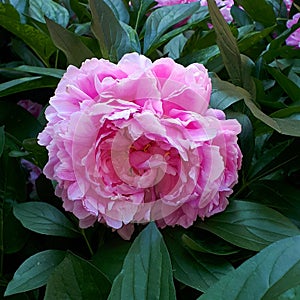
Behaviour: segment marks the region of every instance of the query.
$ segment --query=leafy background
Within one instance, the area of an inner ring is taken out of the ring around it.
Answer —
[[[210,7],[200,7],[198,2],[153,9],[154,0],[132,0],[130,7],[128,1],[116,0],[0,0],[0,248],[0,294],[9,299],[174,299],[280,299],[300,299],[300,151],[300,51],[285,45],[285,39],[300,26],[296,24],[290,29],[285,28],[288,14],[282,0],[237,0],[231,10],[235,22],[227,25],[213,1],[208,1]],[[38,120],[16,103],[22,99],[30,99],[46,107],[49,99],[68,64],[79,66],[88,57],[101,57],[117,62],[126,52],[140,52],[153,60],[166,55],[185,66],[195,62],[202,63],[209,69],[213,87],[210,106],[224,110],[228,118],[236,118],[243,125],[239,141],[244,156],[240,179],[226,211],[186,229],[177,227],[158,230],[153,222],[146,226],[138,225],[132,241],[124,241],[117,234],[100,224],[85,230],[80,229],[74,216],[62,210],[61,201],[54,194],[53,183],[40,175],[33,185],[28,180],[29,172],[21,162],[23,158],[42,168],[47,160],[47,151],[36,143],[36,137],[46,123],[42,112]],[[289,15],[296,13],[299,7],[296,0]],[[187,18],[188,23],[178,27],[174,26]],[[209,30],[208,23],[214,24]]]

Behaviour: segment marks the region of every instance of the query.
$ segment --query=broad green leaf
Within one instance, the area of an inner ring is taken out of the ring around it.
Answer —
[[[129,20],[130,17],[126,7],[124,4],[125,3],[121,0],[105,0],[105,3],[111,8],[115,15],[118,20],[127,24],[128,24]]]
[[[5,132],[4,128],[6,127],[2,126],[0,128],[0,156],[1,158],[4,149],[5,143]]]
[[[69,220],[59,210],[47,203],[41,202],[25,202],[27,203],[15,204],[13,212],[17,219],[21,222],[24,227],[29,229],[35,232],[42,234],[66,237],[70,237],[70,238],[79,236],[79,232]]]
[[[300,234],[300,230],[284,216],[274,210],[263,205],[244,201],[238,201],[236,200],[231,202],[228,208],[223,212],[208,219],[204,222],[197,223],[197,226],[201,228],[209,231],[217,235],[227,241],[237,246],[254,251],[258,251],[278,240],[291,236]]]
[[[217,45],[213,45],[213,46],[195,51],[182,57],[178,59],[178,62],[183,65],[186,66],[190,65],[192,63],[199,63],[203,64],[207,67],[208,62],[214,58],[220,56],[220,52],[218,47]],[[221,62],[221,68],[223,68],[223,64]]]
[[[46,17],[50,19],[54,22],[62,26],[63,27],[67,27],[67,26],[69,22],[69,13],[67,9],[63,6],[59,4],[52,0],[29,0],[29,4],[28,11],[30,17],[42,23],[45,23],[45,18],[43,17]]]
[[[151,4],[156,3],[154,0],[133,0],[131,1],[134,12],[135,18],[135,25],[134,27],[136,31],[141,21],[145,15],[148,9],[151,5]]]
[[[29,233],[15,217],[13,214],[13,202],[8,200],[4,200],[3,211],[3,235],[4,249],[4,253],[9,254],[14,253],[21,250],[27,241],[29,236]]]
[[[46,284],[49,277],[55,269],[61,262],[64,259],[65,253],[64,251],[56,250],[48,250],[37,253],[25,260],[15,273],[13,279],[9,283],[6,290],[4,295],[7,296],[12,295],[18,293],[24,292],[38,288]]]
[[[224,255],[228,255],[236,253],[237,253],[241,250],[236,247],[213,235],[209,235],[208,237],[196,237],[196,235],[187,234],[183,234],[182,237],[182,241],[185,246],[194,251],[211,254],[223,256]]]
[[[41,75],[58,78],[61,79],[65,72],[65,70],[50,68],[39,67],[26,65],[22,65],[15,68],[14,69],[14,70],[19,71],[36,74]]]
[[[58,81],[57,79],[52,77],[33,76],[31,77],[25,77],[17,79],[16,79],[3,83],[0,84],[0,97],[2,97],[13,94],[26,91],[31,90],[43,88],[53,88],[57,86]]]
[[[46,23],[52,39],[54,43],[59,49],[63,51],[66,56],[69,63],[78,66],[80,66],[82,62],[88,58],[92,58],[94,55],[91,50],[89,50],[77,35],[57,24],[51,20],[46,18]]]
[[[173,38],[165,45],[164,49],[164,53],[168,55],[170,58],[174,59],[174,60],[179,58],[185,44],[187,40],[187,38],[181,33]]]
[[[196,12],[199,7],[199,2],[196,2],[188,4],[180,4],[171,6],[167,6],[161,7],[152,12],[146,21],[145,25],[145,29],[144,44],[143,53],[147,55],[155,48],[161,36],[170,28],[174,25],[181,21],[190,16],[195,12]]]
[[[131,245],[130,242],[119,239],[116,239],[106,242],[100,247],[93,257],[92,261],[109,279],[112,283],[115,278],[120,272],[125,258]]]
[[[282,134],[293,136],[300,137],[300,132],[299,130],[300,122],[299,120],[295,120],[276,118],[272,118],[267,115],[258,108],[251,100],[249,94],[249,97],[244,98],[245,103],[255,117],[261,121],[277,131]]]
[[[299,254],[300,242],[300,236],[294,236],[278,241],[266,248],[245,262],[238,268],[222,278],[219,282],[214,285],[203,295],[198,298],[200,300],[242,300],[249,299],[274,300],[285,291],[300,284],[300,258]]]
[[[173,282],[171,261],[166,246],[160,233],[154,223],[150,223],[139,235],[134,241],[124,261],[123,267],[120,273],[115,279],[113,283],[111,292],[108,299],[113,300],[117,299],[122,300],[132,299],[141,300],[151,299],[170,300],[175,299],[175,290]]]
[[[299,285],[296,287],[292,288],[284,293],[280,296],[279,296],[278,300],[296,300],[300,298],[300,285]]]
[[[210,107],[222,110],[224,110],[229,107],[233,104],[241,100],[247,98],[248,94],[245,90],[232,84],[227,81],[225,81],[221,80],[218,76],[211,72],[210,76],[212,81],[212,90],[210,102]]]
[[[10,134],[14,136],[19,142],[26,138],[36,137],[39,132],[43,129],[40,123],[30,113],[20,106],[13,103],[9,102],[0,101],[0,125],[5,125],[5,131]],[[17,150],[16,148],[11,150]]]
[[[249,15],[252,19],[266,26],[271,26],[275,24],[276,20],[275,14],[272,6],[268,1],[264,0],[254,0],[250,1],[244,0],[237,0],[238,5],[241,5],[243,8]]]
[[[219,280],[223,276],[229,272],[233,270],[233,267],[225,260],[220,257],[213,257],[209,255],[203,253],[200,255],[197,253],[192,252],[186,249],[176,235],[176,233],[172,233],[171,231],[164,235],[164,238],[168,247],[171,259],[174,272],[174,277],[179,281],[200,291],[205,292],[208,288]]]
[[[83,299],[81,300],[88,299],[106,300],[110,290],[111,285],[110,283],[103,273],[88,261],[71,253],[68,253],[64,259],[56,268],[48,280],[44,300],[72,299],[76,300]]]
[[[232,15],[234,21],[239,27],[246,26],[253,23],[253,21],[245,11],[241,8],[235,5],[233,5],[230,10],[230,14]]]
[[[119,61],[124,54],[127,53],[138,50],[135,49],[136,43],[136,34],[134,29],[129,30],[127,26],[125,30],[116,17],[114,13],[104,0],[89,0],[92,16],[92,23],[91,27],[92,31],[97,39],[99,43],[102,55],[106,59],[115,62]]]
[[[25,24],[21,24],[20,21],[19,16],[17,12],[11,5],[5,4],[0,3],[0,25],[24,41],[39,57],[46,65],[49,65],[49,58],[56,50],[51,40],[51,38],[44,33],[37,29],[29,25]]]
[[[267,66],[266,68],[269,73],[273,76],[276,81],[282,88],[287,94],[293,102],[295,102],[299,101],[300,89],[300,87],[292,81],[286,76],[277,69],[273,67],[269,67]]]
[[[234,85],[243,86],[243,82],[242,80],[243,76],[241,68],[241,59],[239,50],[237,44],[236,40],[233,35],[227,23],[224,19],[216,4],[214,0],[208,0],[208,5],[213,26],[216,33],[217,39],[216,41],[220,51],[225,67]]]

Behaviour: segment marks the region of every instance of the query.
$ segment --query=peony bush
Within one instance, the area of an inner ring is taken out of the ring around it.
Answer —
[[[4,299],[93,299],[126,300],[130,299],[191,300],[221,299],[246,300],[260,299],[297,300],[299,293],[300,204],[299,200],[300,148],[299,97],[300,93],[299,6],[296,1],[265,0],[235,1],[90,0],[54,1],[25,0],[21,1],[0,1],[0,292]]]

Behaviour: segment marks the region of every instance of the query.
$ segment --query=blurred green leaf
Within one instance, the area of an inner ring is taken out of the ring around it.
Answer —
[[[300,87],[298,86],[286,76],[276,68],[267,66],[266,68],[269,73],[273,76],[276,81],[282,88],[285,91],[292,101],[296,102],[299,101],[300,89]]]
[[[300,230],[284,216],[272,209],[259,204],[243,201],[233,200],[225,211],[208,219],[204,222],[198,222],[196,226],[209,231],[217,235],[227,241],[237,246],[254,251],[258,251],[278,240],[291,236],[300,234]]]
[[[266,26],[270,26],[274,25],[276,21],[276,17],[272,6],[269,2],[270,1],[262,0],[254,0],[250,1],[244,0],[236,0],[237,4],[243,7],[243,8],[249,15],[252,19]]]
[[[299,285],[296,287],[292,288],[284,293],[280,296],[279,295],[278,300],[296,300],[300,298],[300,285]]]
[[[47,203],[43,202],[25,202],[27,203],[16,204],[13,211],[15,216],[22,224],[26,228],[35,232],[42,234],[74,238],[78,237],[79,233],[77,229],[65,216],[65,215],[53,206]]]
[[[0,101],[0,125],[5,125],[6,132],[14,136],[20,144],[25,138],[31,138],[36,137],[39,132],[43,129],[40,123],[36,119],[36,118],[23,108],[13,103],[8,102]]]
[[[92,261],[109,279],[112,283],[115,278],[120,272],[125,258],[131,245],[131,243],[127,241],[116,238],[110,241],[104,243],[98,250],[93,257]]]
[[[234,21],[239,27],[248,25],[253,23],[253,21],[245,11],[241,8],[235,5],[233,5],[230,10],[230,14],[232,15]]]
[[[137,299],[142,300],[151,299],[170,300],[175,299],[175,290],[173,282],[171,263],[167,248],[159,231],[154,223],[150,223],[139,235],[134,241],[125,258],[122,270],[114,280],[111,292],[108,299],[111,300],[120,299],[118,300]]]
[[[299,258],[300,236],[294,236],[278,241],[266,248],[256,255],[245,262],[238,268],[222,278],[219,282],[214,285],[203,295],[198,298],[200,300],[210,300],[214,299],[223,300],[240,300],[251,299],[274,300],[285,291],[300,284],[300,262]]]
[[[13,214],[13,201],[4,201],[3,210],[4,211],[3,218],[3,235],[4,249],[4,253],[11,254],[21,250],[27,241],[28,241],[29,233],[21,224],[15,217]]]
[[[42,88],[52,87],[56,87],[58,82],[58,80],[57,79],[52,77],[33,76],[31,77],[25,77],[17,79],[16,79],[3,83],[0,84],[0,97],[2,97],[21,92]]]
[[[45,18],[43,17],[46,17],[50,19],[54,22],[62,26],[63,27],[67,27],[67,26],[69,22],[69,13],[67,9],[63,6],[59,4],[52,0],[29,0],[29,4],[28,11],[30,17],[42,23],[45,23]]]
[[[19,71],[31,73],[41,75],[50,76],[48,77],[62,78],[62,77],[65,72],[65,70],[58,69],[54,68],[48,68],[40,67],[25,65],[20,65],[22,66],[15,67],[14,70]]]
[[[5,132],[4,128],[6,127],[2,126],[0,128],[0,156],[1,158],[4,149],[5,143]]]
[[[149,17],[148,17],[144,26],[145,30],[143,54],[149,55],[152,50],[155,49],[156,45],[159,41],[162,35],[170,28],[174,25],[181,21],[190,16],[195,12],[196,12],[199,7],[199,2],[195,2],[188,4],[181,4],[161,7],[152,12]]]
[[[29,139],[25,139],[23,142],[23,146],[25,150],[29,152],[28,154],[32,156],[33,156],[35,164],[37,164],[41,169],[44,167],[48,160],[48,153],[45,147],[40,146],[37,142],[37,139],[33,138]]]
[[[205,292],[208,288],[219,280],[223,276],[234,269],[226,260],[219,257],[214,257],[203,254],[199,255],[195,253],[189,251],[183,246],[181,241],[176,237],[176,233],[169,231],[164,237],[169,250],[172,263],[172,266],[174,270],[174,277],[179,281],[200,291]]]
[[[110,290],[111,285],[110,283],[103,273],[88,261],[71,253],[68,253],[64,259],[55,269],[48,281],[44,300],[73,299],[89,299],[106,300]]]
[[[46,284],[49,277],[55,269],[61,262],[65,256],[65,252],[58,250],[48,250],[37,253],[25,260],[15,273],[13,279],[9,283],[7,287],[5,292],[5,296],[7,296],[35,289],[42,286]]]
[[[91,10],[92,16],[92,23],[91,27],[92,31],[97,39],[99,43],[102,55],[106,59],[116,62],[120,60],[123,55],[130,52],[135,51],[139,52],[140,45],[137,44],[136,32],[131,27],[130,31],[127,25],[124,29],[116,17],[114,13],[104,0],[90,0],[89,2]],[[138,45],[138,49],[136,48]]]
[[[49,58],[56,50],[49,36],[48,36],[39,30],[29,25],[25,24],[21,24],[20,21],[19,16],[17,12],[11,5],[5,4],[0,3],[0,25],[24,41],[27,45],[33,49],[33,50],[43,62],[47,65],[49,65]]]
[[[69,64],[72,64],[76,66],[80,66],[82,62],[88,58],[94,57],[93,52],[87,48],[77,35],[57,24],[51,20],[46,18],[46,23],[52,39],[54,43],[59,49],[63,51],[67,58]]]
[[[261,180],[250,185],[251,193],[248,198],[251,200],[268,206],[274,208],[279,211],[297,224],[300,224],[300,208],[299,189],[288,183],[282,181],[276,180]]]
[[[224,19],[216,4],[214,0],[208,0],[208,5],[213,26],[217,36],[217,40],[216,41],[219,48],[223,61],[232,83],[239,86],[243,86],[243,80],[242,82],[243,76],[241,66],[241,59],[240,54],[235,37],[233,35],[227,23]]]

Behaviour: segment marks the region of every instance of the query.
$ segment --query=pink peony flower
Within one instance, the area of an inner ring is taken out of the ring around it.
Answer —
[[[297,28],[286,40],[286,44],[290,46],[293,46],[297,48],[300,48],[300,28]],[[298,23],[300,17],[300,13],[298,13],[294,15],[292,19],[287,21],[287,28],[291,28],[293,25]]]
[[[103,59],[86,60],[79,69],[73,66],[69,66],[50,101],[50,105],[46,110],[47,126],[39,136],[39,143],[47,147],[49,154],[49,160],[43,171],[47,177],[58,182],[55,193],[62,198],[64,208],[74,213],[83,228],[90,226],[97,221],[119,230],[123,238],[129,238],[133,229],[132,223],[142,223],[154,220],[162,227],[169,225],[179,225],[186,227],[191,226],[198,216],[204,218],[224,210],[228,203],[227,199],[239,177],[237,173],[241,165],[241,153],[237,143],[237,135],[242,130],[237,120],[225,120],[224,112],[208,108],[211,90],[211,82],[204,66],[196,63],[185,68],[168,58],[162,58],[152,63],[149,59],[136,53],[126,54],[117,65]]]

